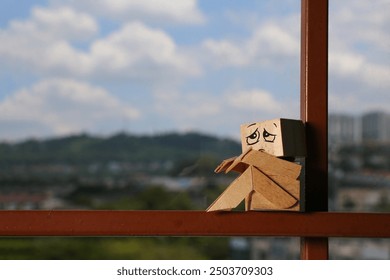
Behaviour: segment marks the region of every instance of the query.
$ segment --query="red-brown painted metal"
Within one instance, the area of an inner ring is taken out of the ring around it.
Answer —
[[[359,237],[390,238],[390,214],[367,213],[327,213],[327,27],[328,0],[302,0],[302,22],[301,115],[307,126],[308,156],[306,164],[306,197],[307,213],[277,212],[244,212],[208,213],[204,211],[0,211],[0,236],[291,236],[302,237],[301,255],[302,259],[326,259],[328,255],[328,237]]]
[[[324,260],[328,259],[328,238],[315,238],[303,237],[305,238],[301,238],[301,259],[304,260]]]
[[[328,160],[327,142],[328,98],[328,0],[301,0],[301,119],[305,122],[306,126],[307,153],[305,175],[305,207],[307,212],[320,211],[328,211],[328,172],[327,172]],[[303,238],[301,242],[301,259],[328,259],[328,239],[323,239]]]
[[[78,211],[74,210],[66,211],[0,211],[0,236],[267,236],[326,237],[381,237],[386,238],[390,237],[390,221],[387,214],[361,213],[337,213],[319,212],[307,213],[285,212],[234,212],[210,213],[203,211]],[[307,254],[311,256],[310,247]]]

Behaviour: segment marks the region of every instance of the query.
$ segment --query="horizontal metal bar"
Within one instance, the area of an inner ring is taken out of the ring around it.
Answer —
[[[324,212],[303,213],[289,212],[216,212],[210,213],[203,211],[71,211],[55,210],[57,211],[0,211],[0,236],[285,236],[308,237],[365,237],[386,238],[390,237],[390,214],[372,213],[346,213]]]

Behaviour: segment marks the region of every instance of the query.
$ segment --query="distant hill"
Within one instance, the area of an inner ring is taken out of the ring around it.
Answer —
[[[188,133],[184,134],[172,133],[150,136],[128,135],[130,134],[120,133],[107,138],[90,136],[85,134],[44,140],[27,140],[16,144],[0,143],[0,166],[19,164],[48,164],[52,163],[85,164],[110,161],[125,162],[180,161],[195,159],[206,155],[219,160],[228,157],[239,154],[241,148],[238,142],[228,139],[222,139],[208,135],[197,133]]]

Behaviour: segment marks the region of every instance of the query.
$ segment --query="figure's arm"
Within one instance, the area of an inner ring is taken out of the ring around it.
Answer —
[[[235,162],[238,157],[232,157],[234,158],[230,158],[223,161],[221,163],[214,171],[216,173],[225,172],[227,173],[232,170],[238,172],[238,173],[242,173],[246,170],[247,166],[247,165],[241,162],[240,161],[237,165]]]
[[[216,168],[214,171],[215,173],[219,173],[225,171],[232,163],[235,159],[237,157],[231,157],[233,158],[226,159],[221,162]]]
[[[227,173],[233,170],[234,171],[241,173],[242,173],[247,169],[249,165],[243,162],[242,161],[243,157],[245,157],[247,153],[251,152],[251,148],[249,148],[237,157],[231,158],[222,162],[220,166],[218,166],[216,170],[214,171],[218,173],[223,171],[226,173]]]
[[[270,177],[275,176],[283,175],[283,176],[292,180],[296,180],[299,176],[301,171],[302,166],[298,164],[284,160],[268,154],[264,152],[255,150],[250,150],[241,158],[240,162],[249,165],[254,166]]]

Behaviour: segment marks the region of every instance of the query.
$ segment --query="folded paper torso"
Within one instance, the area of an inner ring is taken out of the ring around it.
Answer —
[[[298,164],[284,160],[268,154],[264,152],[251,149],[249,149],[236,158],[231,158],[224,161],[216,168],[215,173],[235,171],[241,173],[239,177],[231,183],[227,189],[210,205],[207,211],[230,210],[238,206],[241,201],[245,199],[246,210],[277,210],[300,211],[300,183],[299,178],[302,167]]]

